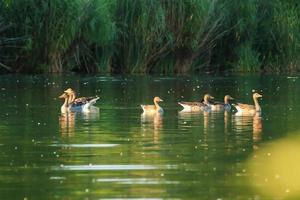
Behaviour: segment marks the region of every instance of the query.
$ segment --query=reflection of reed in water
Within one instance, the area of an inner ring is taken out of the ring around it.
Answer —
[[[61,134],[70,136],[74,135],[75,131],[75,113],[71,112],[67,112],[69,113],[62,113],[59,117],[60,130]]]
[[[159,135],[161,128],[162,130],[163,124],[163,115],[160,113],[148,114],[144,113],[142,114],[141,115],[141,126],[143,131],[146,131],[153,130],[153,139],[154,143],[158,143],[159,139]]]

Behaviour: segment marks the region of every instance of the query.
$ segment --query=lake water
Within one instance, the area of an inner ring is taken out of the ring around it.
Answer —
[[[270,147],[278,141],[298,136],[300,128],[300,81],[297,76],[249,75],[173,77],[145,76],[42,76],[0,75],[0,94],[1,98],[0,119],[0,197],[7,200],[18,199],[26,200],[37,199],[82,199],[86,200],[103,199],[258,199],[299,199],[300,195],[287,185],[283,190],[275,194],[265,191],[270,179],[264,178],[264,172],[256,171],[255,165],[265,169],[264,159],[253,160],[265,146]],[[209,93],[221,102],[225,94],[229,94],[240,102],[252,103],[252,90],[256,90],[264,96],[261,100],[262,118],[237,117],[229,113],[220,112],[204,113],[180,113],[181,107],[176,103],[180,101],[196,101],[202,99],[204,93]],[[95,105],[100,108],[100,112],[87,114],[73,113],[65,115],[60,114],[61,99],[56,98],[68,87],[75,89],[80,96],[98,95],[100,99]],[[165,100],[160,104],[166,112],[161,116],[143,117],[139,104],[151,104],[155,95]],[[291,152],[292,156],[299,157],[299,152]],[[278,172],[275,177],[279,180],[283,176]],[[297,175],[299,171],[295,166],[293,173]],[[267,150],[267,156],[272,157],[273,153]],[[295,186],[299,183],[291,182]]]

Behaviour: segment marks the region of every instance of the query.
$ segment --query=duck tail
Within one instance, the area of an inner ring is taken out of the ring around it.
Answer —
[[[95,97],[89,101],[89,105],[92,105],[96,103],[96,101],[100,98],[97,96]]]
[[[187,105],[182,102],[179,102],[177,103],[183,107],[183,110],[181,111],[191,111],[191,106]]]
[[[145,105],[140,105],[144,112],[145,112]]]

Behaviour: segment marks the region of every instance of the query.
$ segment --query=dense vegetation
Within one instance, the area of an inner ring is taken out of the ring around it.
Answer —
[[[65,71],[129,73],[178,73],[210,71],[214,72],[227,70],[242,71],[267,71],[294,72],[300,69],[300,9],[299,0],[163,0],[1,0],[0,5],[0,72],[61,72]]]

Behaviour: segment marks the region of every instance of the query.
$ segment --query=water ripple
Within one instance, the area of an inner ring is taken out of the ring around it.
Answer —
[[[56,170],[56,171],[60,170],[73,171],[104,171],[123,170],[147,170],[166,169],[175,169],[178,167],[175,165],[131,165],[63,165],[59,166],[55,166],[51,167],[52,170]]]
[[[83,148],[99,148],[114,147],[120,145],[118,144],[53,144],[49,146],[60,147],[68,147]]]
[[[108,182],[120,184],[152,184],[150,185],[157,184],[178,184],[181,182],[177,181],[167,181],[158,179],[150,178],[107,178],[103,179],[97,179],[96,182]]]

